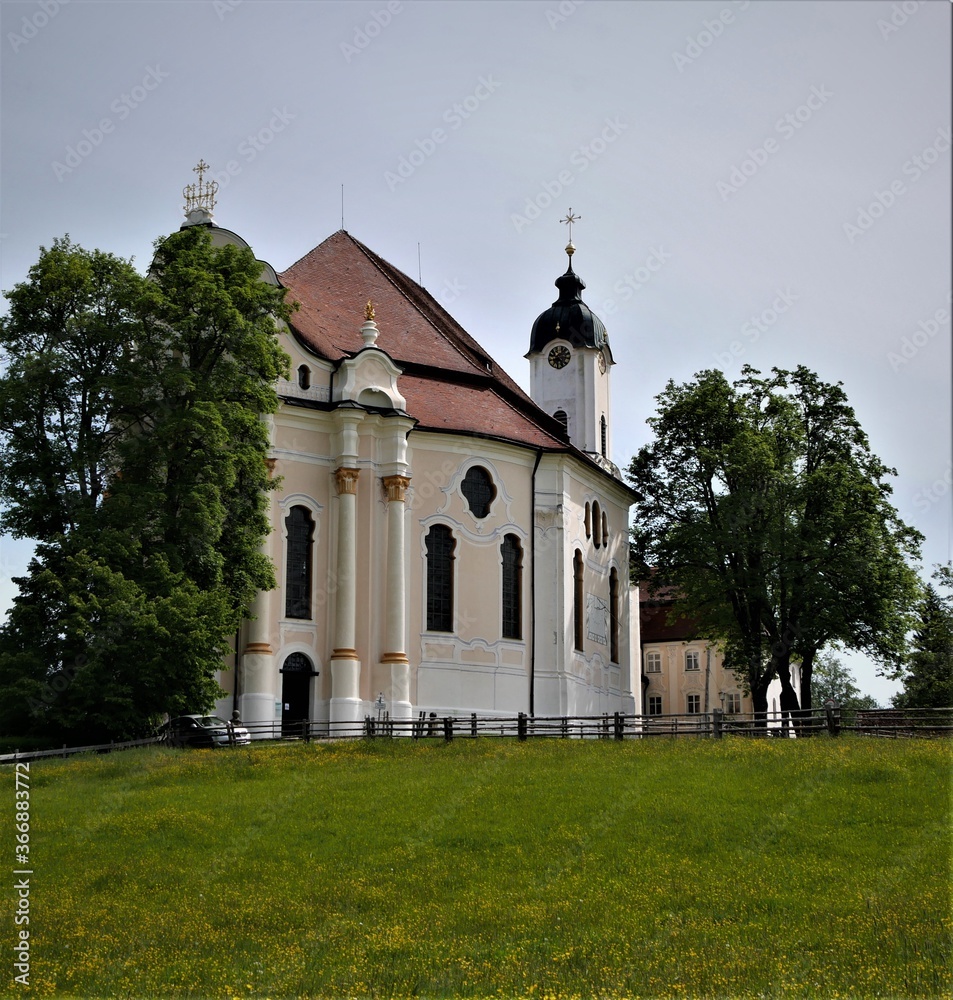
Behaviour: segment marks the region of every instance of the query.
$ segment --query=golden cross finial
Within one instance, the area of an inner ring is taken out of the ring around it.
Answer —
[[[210,168],[209,164],[205,163],[204,158],[201,158],[198,164],[193,168],[193,172],[197,172],[199,176],[199,185],[201,185],[204,177],[204,172]]]
[[[365,307],[365,320],[369,321],[375,319],[375,312],[374,308],[370,299],[369,299]]]

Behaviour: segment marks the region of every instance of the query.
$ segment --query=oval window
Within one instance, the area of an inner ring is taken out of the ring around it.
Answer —
[[[483,467],[475,466],[468,471],[461,485],[461,490],[468,503],[470,511],[475,518],[482,519],[489,514],[491,505],[496,496],[496,491],[489,473]]]

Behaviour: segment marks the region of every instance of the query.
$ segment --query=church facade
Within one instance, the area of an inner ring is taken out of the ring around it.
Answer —
[[[368,714],[408,720],[420,714],[502,716],[579,716],[640,711],[638,611],[630,606],[628,539],[629,489],[608,457],[611,429],[609,385],[613,361],[605,329],[580,298],[584,284],[572,270],[572,242],[557,301],[528,330],[531,392],[528,396],[424,289],[342,229],[280,274],[264,263],[262,277],[283,287],[299,306],[280,338],[292,361],[290,379],[279,384],[280,409],[269,418],[270,466],[281,485],[271,496],[271,532],[264,545],[276,568],[278,589],[260,593],[239,635],[234,659],[219,676],[227,695],[216,708],[226,718],[236,708],[245,724],[291,726],[310,718],[319,732],[354,731]],[[209,225],[215,242],[248,244],[197,209],[186,223]]]

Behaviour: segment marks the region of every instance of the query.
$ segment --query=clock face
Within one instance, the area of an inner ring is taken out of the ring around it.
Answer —
[[[562,345],[558,345],[551,350],[548,357],[549,364],[553,367],[559,369],[563,368],[569,363],[571,355],[569,349]]]
[[[606,371],[607,365],[604,353],[600,353],[598,362],[600,371],[603,375]]]

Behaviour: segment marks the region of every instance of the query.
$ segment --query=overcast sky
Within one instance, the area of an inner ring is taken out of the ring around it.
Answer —
[[[341,184],[346,229],[405,272],[421,280],[526,389],[528,339],[533,319],[557,297],[552,281],[565,270],[566,212],[576,212],[574,267],[587,283],[586,300],[607,324],[613,351],[613,459],[622,467],[650,436],[645,422],[668,378],[682,383],[702,369],[808,365],[826,381],[842,382],[877,455],[897,470],[894,498],[902,517],[925,533],[924,566],[953,558],[951,499],[950,16],[947,0],[638,2],[296,2],[236,0],[116,3],[8,0],[0,5],[3,110],[0,131],[0,288],[11,288],[57,235],[146,264],[153,240],[181,224],[182,188],[203,156],[220,183],[215,222],[240,234],[280,272],[341,226]],[[30,546],[3,539],[0,609],[13,597],[9,577],[24,571]],[[878,679],[862,659],[849,659],[863,690],[885,700],[896,687]]]

